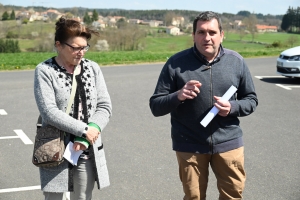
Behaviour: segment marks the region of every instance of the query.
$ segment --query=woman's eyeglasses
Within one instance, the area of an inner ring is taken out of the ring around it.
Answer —
[[[63,42],[64,44],[72,48],[74,54],[75,53],[79,53],[80,51],[87,52],[89,49],[90,45],[88,44],[87,46],[81,47],[75,47],[67,43]]]

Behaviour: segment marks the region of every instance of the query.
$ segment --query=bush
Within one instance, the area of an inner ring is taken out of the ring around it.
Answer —
[[[18,38],[18,34],[12,33],[14,32],[9,31],[6,36],[7,40],[8,39]]]
[[[98,40],[96,46],[95,44],[95,48],[99,51],[108,51],[109,49],[109,45],[107,41],[108,40]]]
[[[31,48],[27,48],[26,51],[31,52],[52,52],[54,47],[53,48],[53,44],[50,40],[46,40],[40,39],[39,41],[38,39],[37,45]]]
[[[16,53],[20,52],[19,44],[17,40],[16,41],[12,40],[5,40],[5,41],[1,39],[0,40],[0,53]]]
[[[268,48],[280,48],[285,47],[284,43],[283,45],[281,41],[274,41],[273,43],[266,46]]]
[[[22,20],[22,24],[26,24],[30,21],[26,18],[25,18]]]

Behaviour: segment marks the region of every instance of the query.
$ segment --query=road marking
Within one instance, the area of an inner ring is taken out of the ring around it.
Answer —
[[[287,90],[292,90],[292,88],[300,88],[300,86],[290,86],[279,84],[274,84],[277,86]],[[260,79],[260,80],[264,78],[281,78],[285,79],[287,77],[279,76],[255,76],[255,78]]]
[[[19,129],[13,131],[18,135],[16,136],[6,136],[0,137],[0,141],[2,139],[20,139],[22,140],[24,144],[29,145],[29,144],[33,144],[33,143],[23,131]]]
[[[14,130],[14,131],[24,143],[25,144],[33,144],[33,143],[28,137],[22,130],[16,129],[18,130]]]
[[[275,84],[275,85],[287,90],[293,90],[289,87],[285,86],[281,84]]]
[[[40,184],[39,186],[34,186],[24,187],[14,188],[4,189],[0,189],[0,193],[4,193],[15,192],[23,191],[34,190],[42,189],[41,188]]]
[[[4,109],[0,109],[0,115],[7,115],[7,113]]]
[[[290,88],[300,88],[300,86],[287,86]]]
[[[18,136],[3,136],[5,137],[0,137],[0,139],[16,139],[21,137]]]
[[[268,78],[286,78],[282,76],[254,76],[259,79]]]

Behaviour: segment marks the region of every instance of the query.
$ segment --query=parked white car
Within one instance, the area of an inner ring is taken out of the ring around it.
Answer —
[[[283,51],[277,59],[277,73],[283,76],[288,77],[296,78],[300,78],[300,46],[296,47]]]

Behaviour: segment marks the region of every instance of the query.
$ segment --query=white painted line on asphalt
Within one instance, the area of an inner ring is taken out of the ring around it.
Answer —
[[[15,192],[25,191],[34,190],[42,189],[41,188],[40,184],[39,186],[34,186],[24,187],[14,188],[4,189],[0,189],[0,193],[4,193]]]
[[[7,115],[7,113],[4,109],[0,109],[0,115]]]
[[[286,78],[282,76],[254,76],[259,79],[268,78]]]
[[[14,131],[20,138],[24,143],[25,144],[33,144],[33,143],[23,131],[18,129],[19,130],[14,130]]]
[[[300,86],[287,86],[290,88],[300,88]]]
[[[274,84],[277,86],[287,90],[292,90],[292,88],[300,88],[300,86],[285,86],[281,84]],[[254,77],[258,79],[269,78],[285,78],[287,77],[279,76],[256,76]]]
[[[29,145],[29,144],[33,144],[33,143],[28,137],[22,130],[16,129],[18,130],[14,130],[14,132],[18,135],[16,136],[6,136],[0,137],[0,141],[2,139],[20,139],[22,140],[24,144]]]
[[[275,84],[275,85],[287,90],[292,90],[289,85],[288,87],[280,84]]]
[[[0,141],[2,139],[12,139],[21,138],[18,136],[3,136],[5,137],[0,137]]]

